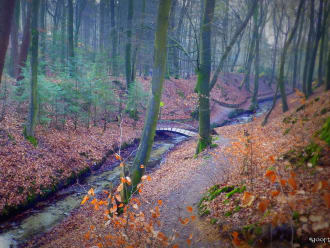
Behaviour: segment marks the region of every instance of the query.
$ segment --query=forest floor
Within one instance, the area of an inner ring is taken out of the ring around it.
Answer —
[[[314,95],[306,101],[298,93],[289,97],[289,111],[282,115],[280,102],[276,106],[266,126],[261,127],[262,117],[257,118],[251,123],[216,128],[218,134],[212,138],[218,146],[202,153],[196,159],[194,155],[196,140],[192,139],[182,143],[169,153],[165,160],[145,181],[140,195],[134,199],[133,209],[143,212],[142,228],[137,234],[129,232],[129,229],[120,229],[120,223],[108,223],[103,211],[96,211],[95,203],[84,205],[50,232],[30,242],[29,247],[90,247],[94,245],[104,247],[110,242],[119,242],[120,238],[127,239],[134,248],[137,243],[150,242],[156,247],[171,244],[175,247],[185,247],[189,245],[193,247],[252,247],[291,247],[291,231],[295,231],[294,247],[326,247],[328,244],[316,239],[329,237],[330,177],[329,145],[320,138],[324,133],[329,136],[330,100],[330,93],[318,88]],[[119,233],[115,236],[117,229],[126,231]],[[133,216],[141,218],[142,213]],[[148,230],[153,235],[148,237]],[[151,222],[154,228],[150,231]]]
[[[121,143],[129,144],[136,138],[140,137],[144,120],[144,112],[140,113],[140,119],[136,122],[124,115],[122,119],[122,135],[120,135],[120,122],[109,122],[105,131],[103,129],[103,121],[93,127],[92,122],[87,129],[86,123],[79,123],[75,131],[73,120],[68,120],[63,127],[53,120],[50,124],[45,126],[39,125],[36,130],[37,146],[35,146],[23,137],[23,128],[28,110],[26,103],[14,104],[9,101],[7,104],[4,119],[0,123],[0,216],[11,211],[9,207],[14,207],[31,202],[39,196],[55,189],[57,185],[62,185],[73,178],[101,161],[109,151],[113,151]],[[197,127],[198,123],[191,119],[190,114],[196,105],[197,99],[194,89],[196,78],[192,77],[188,80],[179,79],[165,80],[162,100],[164,104],[161,113],[161,119],[168,120],[188,120],[191,125]],[[239,85],[243,78],[242,74],[227,73],[221,76],[211,95],[212,98],[224,103],[240,105],[246,103],[251,94],[244,89],[240,90]],[[212,113],[216,113],[211,116],[214,121],[225,120],[232,109],[221,106],[213,102]],[[261,78],[259,95],[271,94],[272,90],[266,83],[265,78]],[[150,79],[138,78],[147,91],[150,87]],[[123,88],[126,82],[121,81]]]

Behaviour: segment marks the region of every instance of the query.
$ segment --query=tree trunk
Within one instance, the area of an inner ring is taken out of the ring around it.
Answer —
[[[35,133],[34,132],[37,120],[38,108],[38,77],[37,79],[38,73],[38,39],[39,35],[38,26],[39,10],[40,0],[32,0],[32,16],[33,16],[31,24],[31,36],[32,40],[31,53],[31,83],[30,104],[29,111],[28,124],[26,130],[26,135],[29,137],[34,137]]]
[[[102,55],[104,47],[104,42],[105,22],[105,0],[101,0],[100,3],[99,8],[100,6],[100,16],[99,33],[99,47],[101,55]]]
[[[74,52],[73,27],[73,0],[68,0],[68,21],[67,25],[68,47],[68,59],[70,71],[70,75],[72,76],[74,69]]]
[[[127,27],[127,36],[125,52],[125,59],[126,79],[126,85],[127,89],[128,89],[131,82],[132,74],[131,48],[132,46],[132,25],[133,17],[134,5],[133,0],[129,0],[128,4],[128,8]]]
[[[320,2],[319,9],[317,25],[316,36],[312,48],[309,68],[307,79],[307,95],[305,96],[309,97],[312,93],[312,85],[314,72],[316,57],[317,52],[319,44],[320,39],[322,34],[322,23],[323,5],[324,1],[321,0]]]
[[[25,67],[26,62],[28,54],[30,43],[30,39],[31,33],[30,29],[31,21],[31,5],[28,1],[27,4],[27,11],[25,23],[23,31],[23,36],[21,45],[20,50],[19,58],[18,62],[17,71],[16,76],[17,74],[17,81],[19,81],[23,79],[24,78],[23,75],[21,75],[23,67]]]
[[[303,28],[304,27],[303,16],[299,19],[301,19],[300,24],[297,40],[296,45],[295,43],[294,54],[294,65],[293,70],[292,85],[293,91],[297,86],[297,74],[299,74],[299,68],[297,67],[300,67],[300,62],[298,66],[298,63],[299,49],[301,41]]]
[[[284,69],[287,52],[293,38],[296,32],[298,25],[301,12],[302,11],[305,0],[300,0],[300,2],[294,25],[289,36],[289,37],[285,43],[284,46],[281,56],[280,65],[280,70],[278,80],[282,101],[282,109],[285,113],[288,109],[288,107],[286,95],[284,83]]]
[[[62,66],[64,66],[66,57],[66,43],[67,45],[66,38],[66,34],[65,30],[66,24],[66,17],[65,4],[63,0],[61,8],[61,60]]]
[[[112,44],[112,72],[113,76],[118,76],[118,71],[117,46],[117,39],[118,41],[117,35],[115,19],[115,0],[110,0],[110,7],[111,17],[110,24],[111,28]]]
[[[210,110],[209,97],[210,91],[209,87],[211,68],[211,27],[214,14],[215,0],[205,0],[204,6],[205,5],[202,24],[201,29],[201,39],[200,64],[197,70],[197,84],[196,88],[198,93],[199,105],[199,139],[196,150],[196,155],[202,151],[206,148],[210,146],[212,142],[210,132]]]
[[[228,56],[233,46],[243,30],[246,26],[254,12],[254,11],[257,6],[258,0],[254,0],[248,13],[246,17],[242,23],[239,27],[235,32],[233,37],[232,37],[230,42],[221,58],[218,66],[214,74],[210,84],[210,92],[216,83],[218,78],[218,76],[222,69],[226,59]]]
[[[41,31],[40,38],[40,49],[42,65],[42,71],[45,72],[46,58],[46,32],[47,34],[46,26],[47,28],[46,21],[46,1],[41,1],[40,12],[40,33]]]
[[[321,85],[323,82],[323,74],[324,60],[324,56],[326,45],[327,40],[326,37],[327,29],[326,31],[327,25],[327,21],[330,10],[330,6],[329,1],[326,1],[325,4],[324,8],[322,25],[322,29],[321,33],[322,33],[321,37],[321,41],[319,53],[319,57],[318,74],[318,85]]]
[[[20,23],[20,0],[17,0],[16,3],[14,12],[14,16],[12,22],[12,27],[10,37],[11,35],[11,48],[10,67],[10,72],[9,70],[10,75],[14,78],[16,77],[17,68],[18,54],[18,35]]]
[[[255,11],[253,20],[254,24],[254,29],[255,49],[255,55],[254,66],[255,70],[254,81],[253,96],[252,94],[251,104],[249,109],[251,110],[255,110],[256,109],[258,104],[257,103],[258,92],[259,84],[259,50],[260,38],[261,34],[259,34],[259,30],[260,30],[258,23],[262,16],[257,13],[259,12],[258,7]]]
[[[307,85],[309,68],[310,64],[310,59],[311,55],[312,45],[314,33],[314,12],[315,0],[310,0],[310,12],[309,25],[310,23],[309,29],[308,40],[306,46],[306,52],[304,69],[303,74],[303,91],[306,96],[308,95]]]
[[[0,12],[0,38],[1,42],[0,51],[0,86],[1,84],[1,79],[5,61],[6,53],[9,41],[11,26],[15,5],[16,0],[0,0],[0,7],[1,5]]]
[[[154,48],[154,59],[151,94],[146,115],[143,131],[137,153],[134,160],[134,170],[132,176],[132,181],[133,189],[135,189],[141,178],[145,170],[145,167],[149,159],[154,137],[160,108],[160,103],[163,86],[163,83],[165,75],[165,68],[167,53],[167,38],[168,22],[171,3],[171,0],[160,0],[159,3],[156,32]],[[141,165],[145,165],[142,169]]]

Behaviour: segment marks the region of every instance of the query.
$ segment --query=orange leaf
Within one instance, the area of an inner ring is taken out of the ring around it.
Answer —
[[[91,235],[89,230],[84,236],[86,240],[89,240]]]
[[[273,174],[270,178],[270,179],[273,184],[276,180],[276,174]]]
[[[187,239],[186,241],[189,246],[190,246],[192,242],[191,239]]]
[[[285,186],[287,181],[283,179],[281,179],[280,182],[283,187]]]
[[[115,197],[118,202],[122,202],[121,196],[119,195],[115,195]]]
[[[187,206],[186,208],[188,212],[192,212],[193,210],[193,208],[191,206]]]
[[[297,189],[297,185],[295,179],[292,177],[291,176],[288,180],[288,183],[294,190]]]
[[[239,246],[241,243],[238,237],[238,233],[237,232],[233,232],[232,234],[233,238],[233,241],[234,245]]]
[[[162,200],[158,200],[158,205],[161,206],[162,206]]]
[[[270,193],[272,197],[274,197],[278,196],[280,192],[276,190],[277,191],[273,191]]]
[[[179,220],[181,223],[181,224],[185,225],[189,223],[189,218],[182,219],[180,216]]]
[[[194,221],[196,218],[196,216],[191,216],[191,220]]]
[[[157,236],[158,238],[164,241],[167,241],[168,239],[165,234],[164,234],[161,232],[159,232]]]
[[[242,202],[242,206],[250,206],[253,202],[255,198],[256,197],[252,194],[246,191],[245,191],[243,195]]]
[[[95,195],[94,190],[92,187],[88,192],[88,194],[94,196]]]
[[[269,156],[269,158],[271,161],[271,162],[275,163],[275,159],[274,156]]]
[[[145,165],[140,165],[140,169],[141,167],[143,170],[144,166]]]
[[[149,176],[147,176],[147,180],[150,181],[151,181],[151,177]]]
[[[85,204],[85,202],[89,200],[89,197],[86,195],[81,202],[81,205]]]
[[[118,160],[122,160],[121,156],[119,154],[115,153],[115,158]]]
[[[120,165],[120,167],[124,167],[125,166],[123,162],[121,162]]]
[[[178,244],[174,244],[172,248],[179,248],[179,245]]]
[[[323,197],[324,200],[328,208],[330,208],[330,193],[325,193]]]
[[[265,212],[265,211],[267,208],[270,202],[269,200],[263,200],[259,203],[258,207],[259,211],[263,212],[261,213]]]
[[[102,248],[103,247],[102,243],[98,243],[97,246],[98,248]]]

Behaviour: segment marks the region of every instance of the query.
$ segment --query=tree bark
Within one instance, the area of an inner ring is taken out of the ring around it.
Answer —
[[[31,83],[30,104],[28,122],[26,129],[26,135],[29,137],[34,137],[35,133],[34,132],[37,120],[38,110],[38,84],[37,86],[38,80],[38,39],[39,35],[38,24],[40,0],[32,0],[32,16],[33,16],[31,24],[31,35],[32,39],[31,54]]]
[[[132,62],[131,58],[132,36],[132,26],[134,6],[133,0],[129,0],[128,3],[128,8],[127,27],[126,45],[125,52],[125,60],[126,80],[126,85],[127,89],[128,89],[131,82],[132,74]]]
[[[293,91],[297,86],[297,74],[299,74],[300,62],[298,65],[299,49],[300,45],[302,36],[303,26],[304,28],[303,16],[299,19],[301,19],[300,24],[297,40],[296,45],[295,43],[294,54],[294,65],[293,70],[292,85]]]
[[[110,24],[111,28],[112,44],[112,72],[113,76],[118,76],[118,71],[117,46],[117,39],[118,41],[117,35],[115,19],[115,0],[110,0],[110,9],[111,15]]]
[[[23,67],[25,67],[26,62],[28,54],[30,43],[30,39],[31,33],[30,29],[31,23],[31,5],[28,1],[27,4],[27,11],[25,23],[23,31],[23,35],[22,42],[20,47],[20,51],[17,69],[17,74],[16,72],[17,77],[17,81],[19,81],[23,79],[24,78],[23,75],[21,75]]]
[[[310,8],[309,29],[308,40],[306,46],[306,52],[304,69],[303,74],[303,92],[307,97],[308,93],[307,86],[309,68],[310,64],[310,59],[311,55],[312,45],[314,33],[314,12],[315,0],[310,0]]]
[[[284,45],[284,47],[281,56],[280,65],[280,69],[278,81],[279,86],[281,95],[282,103],[282,109],[284,113],[288,110],[288,107],[286,95],[284,83],[284,69],[287,52],[290,45],[296,32],[298,26],[299,20],[301,13],[305,0],[300,0],[299,6],[294,25],[288,38]]]
[[[149,159],[154,137],[159,113],[161,96],[163,87],[163,83],[165,75],[165,68],[167,53],[167,42],[168,22],[171,3],[171,0],[160,0],[159,4],[157,22],[156,34],[154,46],[154,58],[152,82],[151,81],[152,87],[147,111],[143,131],[137,153],[134,160],[134,169],[132,175],[132,185],[134,190],[140,181],[142,176],[145,171],[145,167]],[[142,169],[141,165],[145,165]]]
[[[309,68],[307,79],[307,95],[305,96],[309,97],[313,92],[312,91],[312,85],[314,72],[316,57],[317,52],[319,44],[320,39],[322,34],[322,23],[323,5],[324,1],[322,0],[320,0],[319,10],[318,17],[317,25],[316,36],[314,42],[314,43],[312,46],[311,57],[309,63],[310,64],[308,70]]]
[[[246,17],[242,23],[236,31],[235,31],[234,35],[226,48],[226,49],[220,60],[219,64],[216,70],[210,83],[210,92],[216,83],[218,78],[218,76],[222,69],[225,61],[229,54],[232,48],[239,36],[246,26],[254,12],[254,11],[257,6],[258,0],[254,0],[248,13]]]
[[[74,62],[74,42],[73,37],[74,39],[73,32],[73,0],[68,0],[68,20],[67,27],[68,45],[68,59],[70,71],[71,76],[73,74]]]
[[[251,104],[249,108],[251,110],[255,110],[257,107],[257,100],[259,84],[259,50],[260,38],[261,34],[259,34],[259,30],[260,30],[258,23],[262,16],[257,13],[259,12],[258,7],[255,11],[253,20],[254,22],[254,26],[255,52],[254,69],[255,67],[254,84],[253,93],[251,101]]]
[[[9,41],[11,26],[15,5],[16,0],[0,0],[0,7],[1,5],[0,12],[0,38],[1,42],[0,51],[0,86],[1,84],[1,80],[5,61],[6,53]]]
[[[210,91],[209,87],[211,68],[211,29],[213,17],[214,16],[215,0],[205,0],[204,4],[205,8],[204,9],[203,20],[201,28],[201,39],[200,64],[197,69],[197,84],[196,88],[198,93],[199,105],[199,139],[196,150],[196,155],[211,145],[210,124],[210,110],[209,97]]]
[[[9,72],[12,77],[14,78],[16,77],[18,58],[18,35],[20,23],[20,0],[16,0],[16,2],[13,19],[12,22],[12,28],[10,36],[11,38],[11,43],[10,70]]]

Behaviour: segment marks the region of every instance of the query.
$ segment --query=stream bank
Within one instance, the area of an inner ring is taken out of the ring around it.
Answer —
[[[51,229],[79,207],[83,195],[87,192],[89,188],[94,187],[96,195],[104,189],[108,189],[112,185],[118,184],[121,170],[117,161],[111,155],[110,159],[103,158],[103,163],[98,165],[75,181],[76,183],[55,192],[48,200],[38,203],[32,208],[0,225],[0,248],[15,247],[25,247],[21,245],[30,239],[43,233]],[[186,137],[178,135],[167,135],[169,136],[156,138],[154,144],[149,165],[152,168],[160,163],[167,152],[177,144],[186,139]],[[135,154],[138,140],[135,140],[132,144],[122,146],[121,155],[127,162],[129,167],[131,158]],[[109,156],[115,152],[112,152]]]

